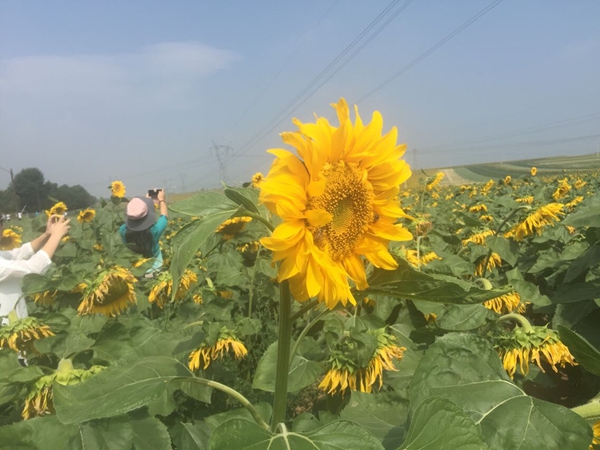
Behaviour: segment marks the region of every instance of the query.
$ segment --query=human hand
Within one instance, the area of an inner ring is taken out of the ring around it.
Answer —
[[[62,217],[56,214],[54,214],[50,216],[47,221],[45,233],[46,235],[50,235],[51,233],[52,226]]]
[[[158,192],[157,196],[157,200],[160,202],[161,201],[165,201],[165,193],[164,189],[162,189]]]
[[[70,219],[66,219],[65,217],[56,216],[59,218],[55,222],[50,225],[49,234],[52,236],[56,236],[61,238],[67,235],[69,231],[70,227]]]

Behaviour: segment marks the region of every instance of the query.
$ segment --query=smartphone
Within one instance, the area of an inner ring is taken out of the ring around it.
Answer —
[[[162,189],[150,189],[152,190],[148,190],[148,196],[151,198],[157,198],[158,194],[158,193],[162,191]]]

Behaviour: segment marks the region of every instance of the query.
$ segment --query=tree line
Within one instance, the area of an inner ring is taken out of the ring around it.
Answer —
[[[15,175],[13,180],[6,190],[0,190],[0,213],[14,213],[18,211],[33,212],[39,212],[48,209],[57,202],[62,201],[68,206],[71,211],[91,206],[96,202],[96,198],[88,193],[86,189],[79,185],[69,186],[65,184],[61,185],[46,180],[41,170],[37,168],[25,168]]]

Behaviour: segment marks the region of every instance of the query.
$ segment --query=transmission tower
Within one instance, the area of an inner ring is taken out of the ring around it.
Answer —
[[[218,161],[219,165],[219,176],[221,181],[226,182],[228,177],[227,170],[228,163],[234,155],[234,151],[232,147],[228,145],[224,145],[216,144],[213,140],[213,144],[211,148],[211,152],[215,155]]]

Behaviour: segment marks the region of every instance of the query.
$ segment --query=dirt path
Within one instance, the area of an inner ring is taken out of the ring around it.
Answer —
[[[442,184],[447,185],[465,185],[470,184],[470,181],[465,179],[460,176],[452,169],[443,169],[442,171],[445,175],[444,180],[443,178]]]

